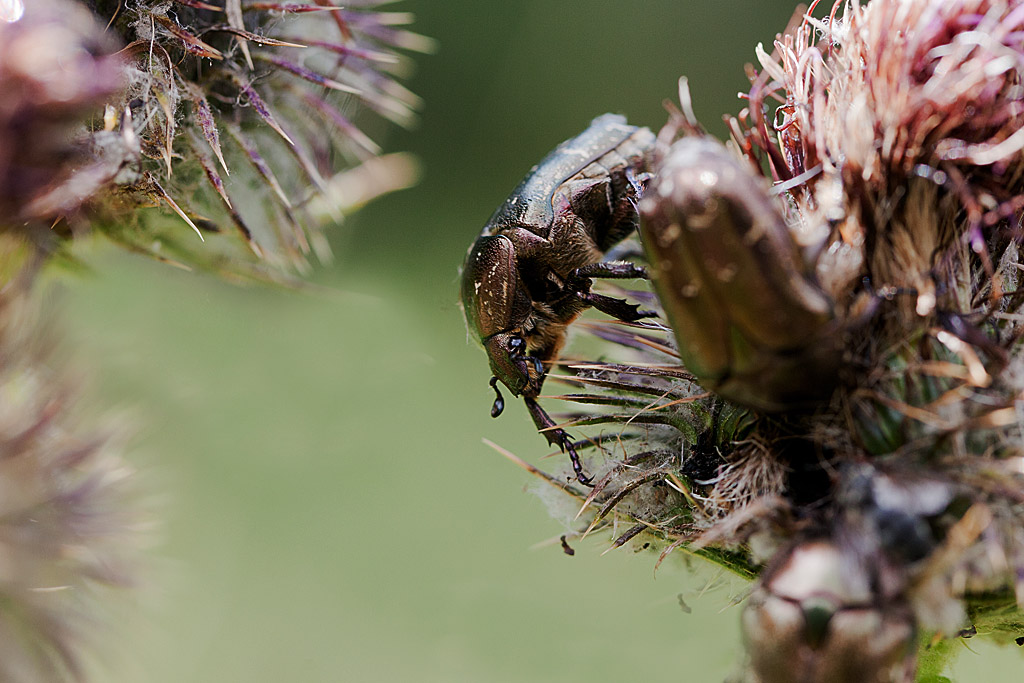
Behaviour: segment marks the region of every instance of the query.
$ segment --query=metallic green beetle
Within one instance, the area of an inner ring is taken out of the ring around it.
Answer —
[[[830,298],[818,287],[764,181],[718,142],[708,137],[687,137],[676,141],[655,166],[655,177],[639,206],[644,220],[640,229],[657,294],[676,338],[681,360],[705,388],[746,407],[772,412],[797,408],[827,398],[834,388],[841,355]]]
[[[624,262],[604,262],[606,252],[635,231],[639,221],[636,207],[655,140],[650,130],[627,125],[624,117],[608,114],[596,118],[583,133],[562,143],[533,168],[488,221],[467,256],[462,273],[461,298],[469,330],[486,350],[493,375],[490,382],[497,395],[491,413],[496,418],[505,405],[496,384],[499,380],[516,396],[522,395],[533,420],[549,441],[568,451],[579,482],[589,484],[569,435],[558,427],[536,401],[545,378],[564,343],[567,328],[582,311],[591,306],[622,320],[636,320],[649,314],[626,302],[591,292],[591,277],[646,278],[645,270]]]

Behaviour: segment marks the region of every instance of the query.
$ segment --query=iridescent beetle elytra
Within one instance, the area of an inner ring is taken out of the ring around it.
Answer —
[[[462,273],[461,299],[469,330],[485,348],[493,375],[490,383],[497,393],[491,416],[498,417],[505,405],[496,385],[500,380],[515,396],[521,395],[536,425],[550,442],[568,451],[579,482],[589,484],[569,434],[559,428],[535,400],[564,343],[568,326],[585,308],[592,307],[620,319],[634,321],[649,314],[624,301],[591,292],[591,277],[644,278],[645,270],[627,262],[603,261],[608,250],[636,231],[639,222],[636,206],[656,137],[646,128],[630,127],[622,116],[607,114],[596,118],[583,133],[562,143],[533,168],[488,221],[467,256]]]
[[[828,398],[835,385],[841,352],[831,300],[818,286],[765,182],[720,143],[704,135],[680,138],[659,156],[650,190],[639,206],[644,220],[639,231],[652,268],[651,276],[666,317],[673,330],[682,362],[704,387],[733,402],[768,413],[815,405]]]

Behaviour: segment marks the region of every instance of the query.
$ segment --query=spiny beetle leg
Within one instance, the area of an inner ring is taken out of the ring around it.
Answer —
[[[538,429],[545,437],[550,445],[558,445],[563,452],[568,451],[572,467],[580,484],[585,486],[592,487],[592,479],[584,473],[579,457],[568,433],[560,428],[555,428],[555,423],[541,406],[532,398],[524,397],[524,401]]]
[[[622,279],[649,279],[646,269],[629,262],[621,261],[607,261],[587,265],[577,268],[570,277],[570,279],[596,277]]]
[[[630,304],[624,300],[590,292],[579,292],[577,295],[582,301],[604,313],[617,319],[628,322],[634,322],[643,318],[656,317],[656,313],[652,311],[640,310],[639,304]]]
[[[619,279],[648,278],[646,269],[625,261],[608,261],[588,265],[578,268],[572,272],[567,281],[568,286],[574,290],[579,300],[610,316],[624,321],[631,322],[647,317],[656,317],[656,312],[639,310],[639,305],[630,304],[623,300],[590,292],[591,277],[614,278]]]

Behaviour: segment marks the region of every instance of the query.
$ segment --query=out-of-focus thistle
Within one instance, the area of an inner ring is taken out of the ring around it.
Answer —
[[[589,492],[526,466],[584,503],[573,525],[581,533],[611,526],[617,547],[643,532],[663,540],[662,557],[677,548],[697,552],[755,581],[743,618],[750,681],[939,681],[945,639],[976,633],[1010,641],[1024,634],[1024,450],[1022,426],[1024,292],[1020,277],[1024,174],[1024,3],[962,0],[874,0],[869,3],[836,3],[826,20],[799,13],[771,53],[759,47],[746,109],[728,121],[733,136],[728,148],[704,134],[689,111],[688,94],[661,134],[649,184],[640,203],[641,231],[656,294],[626,293],[635,300],[660,305],[665,324],[580,322],[604,340],[601,362],[562,360],[576,374],[552,378],[588,389],[558,398],[588,406],[561,426],[598,425],[602,429],[575,446],[597,480]]]
[[[408,126],[420,101],[396,80],[408,66],[397,50],[430,50],[432,42],[400,27],[411,19],[408,14],[374,11],[372,0],[339,7],[327,0],[307,4],[185,0],[93,1],[90,12],[71,0],[42,0],[27,4],[24,16],[4,26],[0,81],[10,116],[0,119],[0,168],[19,178],[27,168],[35,173],[4,189],[29,212],[6,212],[4,221],[20,226],[30,219],[63,237],[88,228],[98,229],[122,246],[174,262],[263,277],[304,266],[311,249],[322,259],[330,255],[320,227],[381,194],[409,185],[415,177],[415,165],[404,155],[379,156],[380,148],[363,129],[375,118]]]
[[[329,254],[319,227],[326,215],[336,218],[378,195],[410,184],[414,171],[407,157],[376,158],[381,150],[352,118],[368,108],[383,119],[408,126],[420,101],[395,79],[405,65],[396,49],[430,50],[432,42],[399,27],[411,19],[408,14],[373,11],[374,0],[339,6],[329,0],[319,0],[306,4],[224,0],[220,2],[149,0],[131,3],[100,0],[96,9],[126,44],[119,54],[127,61],[129,83],[125,97],[110,114],[112,130],[130,130],[141,151],[141,163],[122,169],[118,195],[131,204],[155,202],[167,205],[201,231],[232,224],[254,253],[272,264],[301,268],[311,247],[322,259]],[[202,258],[194,240],[179,230],[180,224],[159,227],[160,243],[153,245],[152,220],[126,226],[115,209],[103,230],[130,246],[174,258],[212,262],[224,257]],[[371,177],[372,182],[354,183],[344,174]],[[320,215],[310,215],[310,200],[318,198]],[[340,194],[354,186],[363,190],[358,196]]]
[[[110,620],[118,611],[116,590],[132,583],[139,545],[141,520],[129,468],[118,452],[117,439],[81,424],[68,378],[55,366],[54,342],[48,325],[40,323],[40,316],[23,279],[10,280],[0,295],[0,605],[0,679],[17,683],[80,680],[87,670],[99,664],[101,633],[112,634]],[[19,270],[27,248],[11,248],[19,238],[6,234],[0,237],[0,270]]]
[[[312,0],[311,4],[183,0],[94,0],[0,0],[0,597],[0,680],[27,683],[83,679],[105,632],[92,630],[109,605],[105,587],[131,583],[126,558],[134,545],[135,508],[125,490],[126,467],[103,436],[81,432],[70,411],[72,401],[38,325],[31,292],[41,265],[83,231],[98,230],[125,247],[169,261],[267,280],[304,267],[309,251],[329,255],[320,227],[381,194],[410,184],[416,170],[403,155],[384,156],[364,129],[363,109],[384,120],[409,125],[419,100],[396,81],[405,65],[396,50],[429,50],[431,42],[402,28],[409,15],[373,11],[378,2],[366,0],[341,8],[329,0]]]
[[[39,267],[60,244],[53,224],[59,216],[74,216],[107,185],[100,162],[91,152],[85,123],[109,98],[119,96],[124,81],[122,65],[110,55],[114,45],[84,6],[40,0],[27,6],[8,0],[0,4],[0,492],[0,680],[22,682],[81,680],[98,649],[98,626],[112,614],[113,588],[131,583],[131,555],[137,547],[137,511],[129,491],[128,470],[109,437],[80,425],[67,378],[59,371],[50,328],[38,323],[37,299],[31,292]]]
[[[115,45],[85,8],[75,4],[43,0],[30,4],[26,14],[20,4],[4,10],[8,20],[0,20],[0,197],[0,227],[4,230],[26,230],[45,242],[52,221],[61,214],[72,213],[103,187],[107,180],[99,176],[83,140],[86,121],[110,99],[121,94],[125,78],[119,61],[109,56]]]

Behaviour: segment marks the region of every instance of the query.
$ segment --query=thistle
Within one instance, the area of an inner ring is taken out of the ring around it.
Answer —
[[[9,55],[4,93],[21,93],[18,78],[47,79],[46,64],[52,64],[61,81],[46,81],[41,93],[51,100],[15,97],[8,125],[28,128],[4,130],[4,139],[24,146],[5,155],[13,175],[37,166],[44,178],[5,186],[30,212],[24,216],[8,212],[7,220],[43,225],[58,241],[46,247],[52,252],[74,234],[96,229],[123,247],[186,267],[193,265],[260,278],[274,278],[305,267],[311,253],[324,261],[331,254],[320,227],[336,221],[378,195],[409,185],[416,174],[412,161],[404,155],[385,155],[363,127],[380,128],[372,119],[409,126],[420,101],[397,80],[408,65],[398,50],[431,50],[432,42],[400,27],[411,19],[407,14],[372,11],[373,2],[351,10],[322,0],[310,4],[155,0],[132,3],[93,1],[91,13],[70,0],[46,0],[29,5],[24,16],[4,29],[13,37],[38,30],[36,42],[4,40]],[[13,71],[38,59],[40,67]]]
[[[308,256],[330,257],[322,228],[375,197],[410,184],[416,168],[405,155],[384,156],[365,129],[376,126],[364,111],[385,122],[409,125],[420,102],[397,81],[406,64],[398,50],[430,50],[431,42],[402,28],[410,15],[372,11],[373,1],[342,8],[327,0],[307,4],[185,0],[93,1],[85,4],[68,0],[0,0],[0,440],[0,680],[20,682],[82,680],[99,642],[114,587],[132,585],[138,511],[131,497],[129,470],[106,431],[85,428],[77,421],[73,398],[52,351],[52,330],[37,323],[36,297],[32,293],[42,266],[58,257],[72,258],[70,247],[77,235],[97,231],[124,247],[185,267],[200,266],[233,276],[280,281],[307,267]]]
[[[877,0],[866,4],[837,2],[826,20],[799,13],[770,53],[759,46],[745,110],[727,119],[733,136],[728,147],[708,137],[691,114],[687,89],[660,135],[640,209],[641,235],[655,291],[625,291],[626,298],[658,308],[660,323],[576,322],[602,339],[601,362],[563,358],[560,364],[573,373],[554,378],[579,390],[556,398],[582,406],[558,427],[593,429],[575,448],[597,480],[591,491],[526,466],[582,503],[575,524],[580,534],[612,528],[615,548],[638,536],[660,545],[662,558],[677,549],[697,553],[755,581],[743,618],[750,681],[909,681],[941,670],[942,640],[977,634],[1008,641],[1024,635],[1024,536],[1021,432],[1020,233],[1024,195],[1023,7],[1020,2]]]
[[[54,331],[41,314],[33,290],[41,267],[63,241],[56,217],[76,215],[102,190],[101,161],[91,152],[85,123],[110,98],[119,95],[124,84],[122,64],[111,55],[116,46],[83,6],[40,0],[25,8],[6,5],[0,27],[0,219],[0,489],[0,556],[4,557],[0,580],[0,680],[20,682],[81,680],[98,644],[96,634],[112,614],[120,590],[134,583],[139,518],[130,472],[109,429],[88,427],[77,413],[75,393],[55,351]]]
[[[255,256],[276,267],[302,268],[311,250],[324,260],[330,255],[319,227],[327,218],[337,219],[377,195],[409,185],[414,171],[406,157],[376,158],[381,149],[352,117],[367,118],[360,110],[370,110],[381,120],[410,125],[420,101],[393,76],[405,66],[396,49],[431,50],[431,42],[400,27],[410,15],[339,7],[326,0],[311,3],[173,2],[155,0],[130,4],[99,2],[97,9],[126,44],[119,54],[125,60],[129,83],[123,97],[113,105],[113,126],[137,140],[137,154],[115,183],[113,215],[96,223],[105,233],[125,245],[165,257],[214,264],[224,256],[197,249],[200,242],[153,216],[134,215],[140,223],[128,226],[117,220],[121,207],[157,203],[179,215],[196,233],[231,229]],[[352,176],[368,176],[372,181],[354,184]],[[340,192],[353,187],[367,188],[358,194]]]
[[[0,679],[17,682],[81,680],[100,647],[99,633],[112,633],[110,621],[117,610],[111,608],[135,582],[142,520],[131,469],[121,456],[119,441],[111,429],[90,427],[80,416],[74,388],[58,361],[51,324],[39,312],[24,278],[9,282],[0,297],[0,492],[0,554],[3,558],[0,585]],[[0,240],[0,259],[4,272],[18,268],[28,248],[14,244],[20,239],[6,234]]]
[[[84,142],[85,122],[111,98],[120,95],[125,82],[121,63],[111,55],[117,45],[83,6],[42,0],[31,4],[26,14],[10,12],[11,21],[0,21],[0,91],[4,96],[0,109],[0,228],[33,234],[39,242],[47,242],[50,225],[57,216],[74,212],[104,186],[94,169],[95,161]]]

